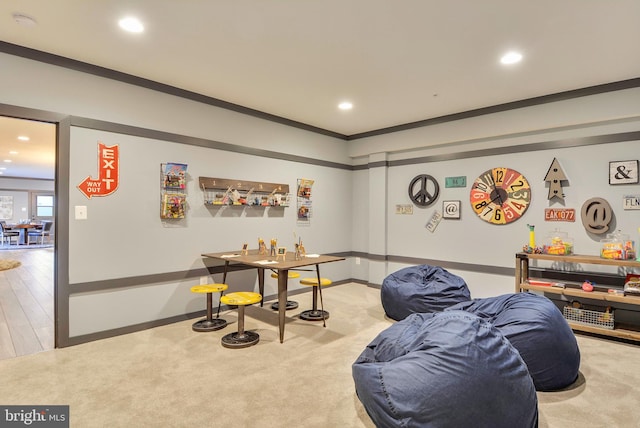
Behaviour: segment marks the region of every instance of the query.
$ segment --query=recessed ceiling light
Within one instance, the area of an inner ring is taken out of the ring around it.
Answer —
[[[26,136],[20,135],[22,136],[18,136],[18,140],[23,141],[28,141],[31,139],[27,136]]]
[[[27,15],[20,13],[13,13],[12,17],[17,24],[24,26],[35,26],[37,23],[35,19]]]
[[[9,159],[5,159],[4,162],[6,163],[10,163],[13,161]]]
[[[522,56],[519,52],[511,51],[502,56],[500,60],[501,63],[507,65],[514,64],[519,62],[522,60]]]
[[[16,151],[10,151],[9,154],[16,155],[19,153]]]
[[[8,168],[4,167],[0,167],[0,170],[5,170]]]
[[[119,26],[126,31],[136,33],[140,33],[144,31],[144,27],[140,20],[136,18],[132,17],[125,17],[119,21]]]
[[[345,101],[343,102],[341,102],[338,106],[339,109],[344,110],[350,110],[353,108],[353,104],[351,102]]]

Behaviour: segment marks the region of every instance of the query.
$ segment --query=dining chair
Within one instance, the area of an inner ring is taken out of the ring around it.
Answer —
[[[46,235],[48,241],[50,236],[53,223],[52,221],[48,221],[44,220],[46,221],[42,221],[42,229],[32,229],[27,232],[27,244],[31,243],[30,241],[32,237],[36,237],[36,244],[39,237],[40,239],[40,244],[44,244],[44,239]]]
[[[11,238],[15,237],[16,239],[16,245],[18,244],[18,240],[19,232],[17,231],[10,230],[6,228],[6,224],[4,221],[0,221],[0,236],[2,240],[2,245],[4,245],[6,240],[6,242],[10,245],[11,245]]]

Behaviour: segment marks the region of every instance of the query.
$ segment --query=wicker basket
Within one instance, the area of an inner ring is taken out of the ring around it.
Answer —
[[[614,329],[614,316],[613,312],[596,311],[592,310],[575,308],[566,305],[563,309],[563,315],[568,321],[584,325],[608,329]]]

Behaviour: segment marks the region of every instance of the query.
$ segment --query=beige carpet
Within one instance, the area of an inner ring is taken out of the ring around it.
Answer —
[[[324,289],[325,307],[331,314],[325,329],[321,323],[301,321],[296,314],[310,305],[311,297],[308,293],[294,296],[301,308],[289,312],[283,345],[278,341],[277,314],[266,305],[262,308],[254,306],[247,309],[246,329],[258,331],[262,339],[258,345],[243,349],[225,349],[220,344],[220,338],[236,328],[236,311],[222,313],[224,318],[235,323],[222,330],[209,333],[196,333],[191,330],[191,320],[132,334],[0,362],[0,404],[40,405],[69,404],[71,427],[261,427],[304,427],[308,428],[343,427],[374,427],[355,394],[350,365],[369,342],[392,322],[384,317],[378,290],[359,284],[347,284]],[[540,427],[640,427],[640,407],[636,388],[640,383],[640,372],[636,364],[640,359],[640,347],[586,336],[578,336],[582,354],[581,377],[574,387],[565,391],[539,394]]]

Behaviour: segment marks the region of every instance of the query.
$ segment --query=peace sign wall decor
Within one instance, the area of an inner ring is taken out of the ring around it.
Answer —
[[[439,185],[435,178],[427,174],[421,174],[412,179],[409,185],[408,192],[411,200],[416,206],[426,207],[434,203],[439,195]]]

